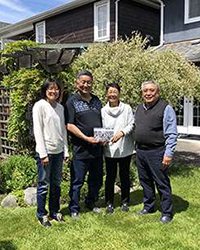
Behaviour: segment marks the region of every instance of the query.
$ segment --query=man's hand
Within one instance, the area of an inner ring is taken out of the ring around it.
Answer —
[[[42,164],[45,166],[49,164],[49,160],[48,156],[46,157],[41,159]]]
[[[102,140],[98,142],[103,146],[106,146],[108,143],[108,141],[106,140]]]
[[[163,159],[163,163],[162,161],[163,165],[163,169],[162,167],[163,170],[169,167],[172,161],[172,157],[164,156]]]
[[[112,137],[110,141],[113,143],[117,142],[118,140],[124,136],[124,133],[123,132],[119,132],[117,133]]]
[[[87,136],[86,141],[91,144],[95,144],[99,143],[99,142],[96,138],[92,137],[88,137]]]

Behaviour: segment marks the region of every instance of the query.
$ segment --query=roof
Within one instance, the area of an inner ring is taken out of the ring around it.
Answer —
[[[9,25],[11,25],[9,23],[1,22],[0,23],[0,29]]]
[[[5,38],[17,35],[23,33],[33,30],[33,25],[34,23],[42,21],[52,16],[54,16],[67,11],[80,7],[87,4],[95,2],[97,0],[72,0],[72,1],[58,7],[52,9],[33,16],[27,19],[25,19],[21,21],[3,28],[1,29],[0,27],[0,37],[4,37]],[[140,2],[144,4],[149,5],[153,7],[158,8],[159,6],[158,1],[160,0],[134,0],[132,1]]]
[[[174,43],[166,44],[165,44],[161,47],[157,49],[160,51],[164,51],[169,50],[174,51],[180,54],[186,58],[187,59],[193,62],[199,62],[200,60],[200,39],[196,39],[196,40],[183,41]]]

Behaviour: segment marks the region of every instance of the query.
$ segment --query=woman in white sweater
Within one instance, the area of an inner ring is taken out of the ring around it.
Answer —
[[[129,209],[128,205],[130,197],[130,163],[132,154],[135,152],[134,147],[134,143],[132,133],[134,125],[134,117],[132,109],[130,105],[120,102],[120,86],[116,83],[112,83],[107,85],[106,89],[108,102],[102,109],[102,117],[103,127],[106,128],[113,129],[114,133],[113,137],[109,141],[104,148],[104,151],[106,166],[105,198],[107,207],[106,210],[109,214],[110,213],[114,212],[114,185],[117,173],[117,165],[119,165],[119,173],[121,184],[121,199],[122,211],[128,211]]]
[[[61,93],[61,89],[56,79],[46,79],[44,84],[41,89],[41,95],[42,99],[40,101],[36,102],[33,108],[33,125],[36,144],[36,158],[38,170],[37,199],[37,216],[40,223],[44,226],[52,226],[47,216],[47,210],[45,209],[47,192],[49,186],[49,207],[50,217],[58,221],[63,221],[62,215],[59,212],[60,186],[62,171],[63,159],[68,157],[68,151],[67,138],[64,117],[64,109],[62,105],[57,102],[59,100]]]

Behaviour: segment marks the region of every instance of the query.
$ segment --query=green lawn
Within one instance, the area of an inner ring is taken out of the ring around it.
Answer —
[[[81,217],[77,220],[71,220],[68,214],[67,207],[63,205],[62,210],[66,221],[63,225],[55,222],[51,228],[45,228],[39,225],[35,216],[35,208],[18,208],[11,210],[6,210],[0,209],[0,250],[13,250],[17,249],[30,250],[34,249],[49,250],[66,249],[77,250],[81,249],[90,250],[141,250],[166,250],[170,249],[175,250],[185,250],[200,249],[200,181],[200,164],[195,166],[188,165],[178,162],[171,169],[171,179],[172,183],[175,215],[172,223],[163,225],[159,222],[160,216],[159,209],[155,214],[142,216],[137,216],[136,212],[142,208],[142,192],[140,188],[131,194],[132,205],[128,213],[121,212],[118,206],[112,215],[107,215],[103,206],[102,213],[98,214],[89,213],[83,210]]]

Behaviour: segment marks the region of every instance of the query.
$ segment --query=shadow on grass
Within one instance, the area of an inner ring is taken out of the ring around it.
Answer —
[[[179,213],[180,213],[187,210],[189,206],[189,202],[188,201],[181,198],[181,197],[174,194],[172,194],[173,204],[174,204],[174,208],[173,210],[174,214]],[[143,204],[143,191],[141,190],[136,190],[130,193],[130,206],[136,206],[140,204]],[[121,206],[121,195],[119,194],[115,194],[114,200],[114,204],[115,208]],[[159,210],[161,213],[160,202],[160,198],[158,194],[156,194],[156,210]],[[81,208],[81,213],[85,213],[90,212],[84,205],[84,202],[81,202],[80,206]],[[97,203],[99,207],[104,208],[106,207],[105,202],[103,198],[102,198]],[[62,214],[65,215],[69,215],[69,211],[68,207],[64,207],[61,211]]]
[[[0,241],[0,250],[16,250],[17,248],[17,246],[11,241]]]
[[[185,200],[179,196],[172,194],[173,203],[174,207],[173,212],[174,210],[174,214],[179,213],[180,213],[187,210],[189,206],[189,202],[186,200]],[[141,204],[143,204],[143,191],[141,190],[137,190],[131,193],[131,200],[130,204],[131,206],[135,206]],[[161,211],[160,204],[160,198],[158,194],[156,194],[156,202],[157,210]]]

